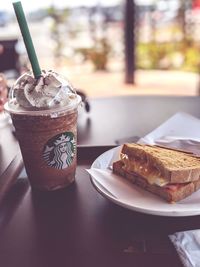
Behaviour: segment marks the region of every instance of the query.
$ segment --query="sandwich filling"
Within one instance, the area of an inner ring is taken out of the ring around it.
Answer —
[[[154,166],[149,162],[147,158],[141,158],[143,159],[136,158],[132,158],[134,157],[129,158],[128,155],[121,153],[120,155],[121,159],[124,164],[123,169],[128,172],[131,173],[136,174],[147,180],[148,183],[152,185],[153,184],[157,185],[157,186],[165,188],[167,190],[171,191],[175,191],[186,184],[187,183],[177,184],[179,183],[170,184],[168,180],[163,176],[159,169]]]

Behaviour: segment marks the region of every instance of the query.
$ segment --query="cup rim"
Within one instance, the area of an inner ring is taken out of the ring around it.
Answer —
[[[27,110],[29,109],[20,110],[14,109],[9,106],[9,101],[6,102],[4,106],[4,110],[11,114],[21,115],[36,116],[47,116],[51,114],[52,115],[54,114],[56,118],[56,114],[58,115],[63,113],[64,112],[72,111],[73,110],[77,109],[80,104],[82,101],[81,96],[77,95],[76,94],[76,99],[73,101],[68,105],[62,106],[52,109],[34,110]]]

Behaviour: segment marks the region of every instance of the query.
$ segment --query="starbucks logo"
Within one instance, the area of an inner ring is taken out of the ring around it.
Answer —
[[[75,151],[76,145],[74,134],[71,132],[66,132],[55,136],[48,141],[44,147],[43,152],[43,157],[48,166],[58,169],[62,169],[66,168],[71,165],[75,155]]]

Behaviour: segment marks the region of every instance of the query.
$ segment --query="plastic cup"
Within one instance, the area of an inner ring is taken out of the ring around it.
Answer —
[[[31,186],[41,190],[54,190],[68,186],[75,180],[75,174],[77,163],[77,121],[78,107],[81,101],[81,97],[77,95],[75,99],[68,105],[53,109],[32,111],[28,110],[16,110],[11,108],[7,102],[4,109],[10,113],[19,143],[25,167]]]

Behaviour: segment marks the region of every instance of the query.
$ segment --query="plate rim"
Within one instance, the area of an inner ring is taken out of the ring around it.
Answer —
[[[141,208],[137,206],[131,205],[123,202],[113,196],[112,196],[110,192],[103,189],[103,185],[102,187],[99,182],[99,185],[96,180],[92,175],[93,174],[89,174],[90,176],[90,180],[92,184],[96,191],[104,197],[112,202],[117,205],[126,209],[128,209],[137,212],[149,215],[161,216],[168,217],[182,217],[195,216],[200,215],[200,209],[195,211],[183,211],[183,210],[179,212],[180,211],[165,211],[157,210],[159,211],[154,210]],[[91,165],[91,169],[94,169],[95,162],[105,154],[106,154],[114,150],[118,150],[119,148],[123,146],[121,145],[114,148],[112,148],[104,152],[100,155],[93,161]],[[100,169],[102,168],[97,168]]]

